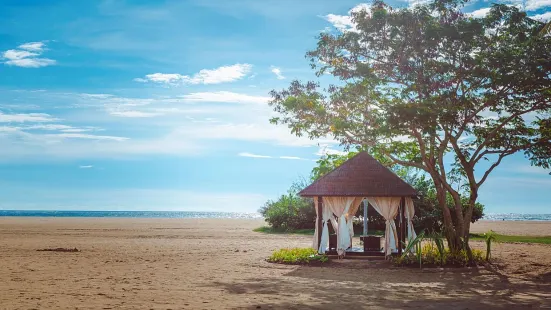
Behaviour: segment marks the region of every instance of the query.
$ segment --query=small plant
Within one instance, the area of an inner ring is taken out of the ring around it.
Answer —
[[[329,262],[329,258],[325,255],[321,255],[317,253],[317,251],[311,248],[289,248],[285,249],[281,249],[274,252],[268,259],[269,262],[277,263],[290,264],[317,264]]]
[[[491,245],[493,241],[497,241],[497,235],[493,230],[489,230],[488,232],[484,234],[484,237],[486,245],[486,261],[489,261],[491,257]]]
[[[408,242],[407,246],[401,258],[403,260],[405,260],[407,256],[409,256],[413,249],[414,252],[420,267],[421,269],[422,263],[422,259],[423,255],[422,250],[422,243],[421,243],[424,237],[424,232],[423,232],[416,236],[417,237],[412,240]]]
[[[436,244],[432,242],[421,247],[420,242],[415,245],[416,249],[415,254],[407,252],[403,255],[392,260],[395,265],[402,266],[409,266],[419,264],[423,264],[427,266],[453,266],[460,267],[467,266],[469,262],[468,253],[464,250],[456,252],[451,252],[447,249],[441,248]],[[476,264],[481,264],[483,261],[483,252],[480,250],[472,250],[473,259]],[[419,251],[418,248],[422,248]],[[409,249],[413,248],[413,246]]]
[[[431,240],[436,246],[437,251],[438,249],[438,254],[441,259],[440,263],[441,263],[442,266],[444,263],[444,256],[445,250],[444,241],[444,237],[442,233],[435,232],[433,231],[430,235]]]

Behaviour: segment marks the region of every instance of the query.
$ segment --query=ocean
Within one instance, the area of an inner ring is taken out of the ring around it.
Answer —
[[[43,211],[37,210],[0,210],[0,217],[97,217],[120,218],[214,218],[237,219],[252,219],[261,218],[261,214],[255,213],[220,212],[204,212],[182,211],[61,211],[47,210]]]
[[[492,213],[486,214],[483,218],[483,220],[490,220],[503,221],[501,220],[510,221],[551,221],[551,214],[527,214],[507,213]]]
[[[221,212],[205,212],[183,211],[52,211],[48,210],[44,211],[36,210],[0,210],[0,217],[98,217],[121,218],[217,218],[240,219],[253,219],[262,218],[261,214],[255,213]],[[485,215],[483,220],[506,221],[551,221],[551,214],[529,214],[503,213],[491,213]]]

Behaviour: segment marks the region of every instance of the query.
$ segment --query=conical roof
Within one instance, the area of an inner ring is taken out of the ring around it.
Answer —
[[[304,197],[325,196],[347,196],[370,197],[409,197],[418,195],[416,190],[366,152],[362,152],[351,158],[335,169],[304,189],[298,194]]]

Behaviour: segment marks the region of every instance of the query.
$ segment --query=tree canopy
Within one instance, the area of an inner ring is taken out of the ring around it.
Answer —
[[[484,18],[474,18],[461,12],[465,0],[435,0],[425,5],[396,9],[379,0],[373,2],[370,9],[352,12],[354,28],[343,32],[325,32],[320,34],[317,47],[306,55],[318,76],[329,74],[336,78],[335,84],[322,86],[317,82],[293,81],[287,89],[271,92],[272,99],[270,103],[279,115],[270,121],[275,124],[286,124],[295,135],[313,138],[331,136],[347,148],[357,147],[381,154],[390,162],[425,172],[433,180],[442,211],[448,239],[452,247],[461,248],[468,237],[471,216],[478,197],[478,190],[495,168],[508,156],[520,152],[534,165],[551,168],[551,35],[540,35],[545,24],[530,18],[516,7],[495,4]],[[446,202],[448,195],[452,196],[455,206],[453,219]],[[461,194],[463,190],[468,196],[468,208],[464,209]],[[452,154],[454,159],[450,160],[447,154]]]

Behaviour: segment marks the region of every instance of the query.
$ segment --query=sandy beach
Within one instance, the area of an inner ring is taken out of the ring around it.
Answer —
[[[284,247],[305,247],[311,244],[311,236],[255,234],[251,229],[265,224],[260,220],[64,218],[0,218],[0,309],[346,309],[492,309],[551,308],[551,245],[499,244],[495,246],[496,265],[490,268],[464,269],[433,269],[393,268],[385,262],[350,259],[334,262],[330,267],[315,267],[276,265],[263,261],[273,250]],[[489,228],[502,233],[551,235],[551,223],[483,222],[473,225],[473,231],[486,232]],[[79,248],[78,253],[42,252],[36,250],[56,247]],[[475,247],[482,248],[482,243],[472,242]]]

